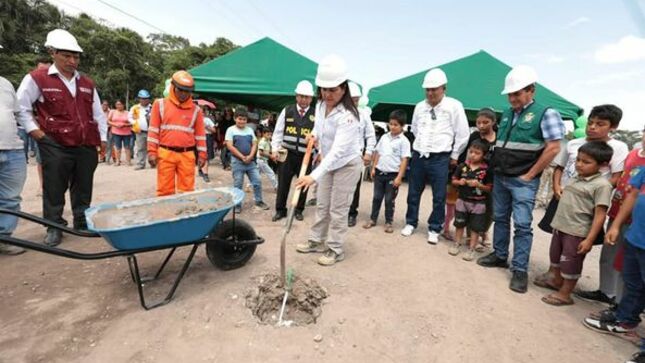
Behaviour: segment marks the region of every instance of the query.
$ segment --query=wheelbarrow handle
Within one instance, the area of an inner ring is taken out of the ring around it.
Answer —
[[[13,215],[19,218],[31,221],[42,225],[48,227],[63,231],[63,232],[82,237],[87,237],[91,238],[96,237],[100,237],[100,235],[94,232],[85,232],[73,229],[57,223],[38,217],[28,213],[1,208],[0,209],[0,214],[8,214]]]
[[[55,247],[51,247],[43,244],[17,238],[0,235],[0,242],[15,246],[63,257],[82,260],[95,260],[120,256],[124,256],[130,253],[129,251],[115,250],[96,253],[83,253]]]

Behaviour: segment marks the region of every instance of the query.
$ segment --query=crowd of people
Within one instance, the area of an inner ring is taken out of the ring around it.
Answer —
[[[65,194],[69,189],[74,229],[87,230],[84,211],[91,205],[94,173],[99,162],[132,165],[139,171],[149,165],[156,169],[157,196],[195,190],[195,173],[209,183],[208,161],[214,159],[217,144],[223,168],[231,171],[233,187],[244,189],[244,176],[249,179],[256,209],[270,210],[263,193],[261,174],[265,174],[276,194],[272,221],[277,222],[287,217],[289,192],[301,194],[292,216],[302,222],[308,190],[315,189],[315,218],[306,241],[295,246],[299,253],[322,253],[317,262],[328,267],[344,260],[347,229],[356,226],[364,168],[374,184],[371,211],[362,228],[371,229],[378,225],[381,206],[385,204],[383,232],[393,234],[395,202],[404,179],[408,184],[405,219],[400,235],[410,238],[418,228],[422,194],[429,183],[432,193],[432,211],[427,220],[427,243],[435,246],[441,237],[450,242],[449,254],[491,268],[511,268],[510,290],[523,294],[528,288],[528,271],[533,235],[533,211],[541,173],[553,163],[553,198],[539,227],[552,234],[549,270],[533,279],[534,285],[554,291],[541,299],[554,307],[574,304],[573,295],[609,304],[609,308],[584,318],[584,325],[598,332],[633,336],[645,304],[645,149],[632,149],[610,136],[622,119],[622,111],[616,105],[598,105],[590,111],[585,138],[566,141],[563,119],[553,106],[540,103],[536,94],[537,73],[528,66],[516,66],[505,76],[503,93],[510,102],[498,121],[496,111],[482,108],[475,119],[477,130],[471,133],[462,102],[447,95],[448,78],[440,68],[429,70],[421,85],[426,97],[416,105],[409,124],[412,137],[406,136],[407,116],[401,109],[390,112],[387,133],[377,135],[368,109],[360,105],[361,88],[350,81],[344,60],[332,54],[320,62],[314,85],[304,79],[295,86],[295,103],[285,107],[277,117],[269,116],[258,124],[249,124],[249,112],[242,105],[215,115],[193,100],[194,80],[186,70],[172,74],[168,95],[153,102],[147,89],[137,93],[138,103],[128,111],[123,100],[102,104],[93,81],[77,71],[82,50],[71,33],[58,29],[48,33],[46,44],[53,62],[27,74],[16,92],[7,80],[0,77],[0,207],[18,210],[25,181],[28,140],[19,128],[36,142],[42,177],[43,217],[64,226]],[[599,289],[594,291],[575,290],[586,255],[596,244],[601,245]],[[0,233],[8,237],[16,229],[17,218],[0,214]],[[63,242],[60,230],[49,228],[43,243],[53,247]],[[299,175],[309,142],[316,147],[304,177]],[[0,253],[10,255],[24,253],[24,249],[0,243]],[[645,362],[645,339],[632,361]],[[492,252],[477,258],[490,245],[487,232],[493,225]],[[508,263],[511,240],[513,244],[512,260]],[[235,213],[242,213],[242,205],[235,206]]]

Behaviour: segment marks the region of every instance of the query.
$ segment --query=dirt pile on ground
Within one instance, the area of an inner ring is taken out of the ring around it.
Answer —
[[[282,321],[291,322],[286,324],[301,325],[315,323],[322,312],[322,301],[329,296],[326,289],[322,287],[314,280],[295,276],[291,285]],[[267,324],[274,324],[278,323],[280,311],[284,296],[285,290],[282,286],[280,277],[275,274],[268,274],[256,278],[258,285],[255,289],[249,291],[246,297],[246,305],[261,322]]]

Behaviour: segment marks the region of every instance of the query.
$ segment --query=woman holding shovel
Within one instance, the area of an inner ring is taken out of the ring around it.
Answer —
[[[346,66],[343,59],[331,54],[319,64],[316,80],[319,101],[316,106],[315,124],[311,135],[322,158],[318,167],[309,175],[299,178],[296,183],[296,188],[307,188],[314,183],[318,185],[316,221],[311,228],[308,242],[297,245],[297,251],[303,253],[324,252],[323,256],[318,259],[318,263],[325,266],[332,265],[344,259],[344,237],[348,229],[347,222],[350,205],[362,165],[361,150],[359,139],[359,114],[351,98],[348,88],[348,79]]]

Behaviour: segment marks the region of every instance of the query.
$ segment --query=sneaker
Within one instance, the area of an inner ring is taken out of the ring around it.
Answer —
[[[145,166],[138,165],[134,168],[135,172],[137,170],[141,170],[145,169]]]
[[[632,332],[636,328],[635,324],[631,325],[624,323],[620,323],[613,319],[606,319],[603,317],[598,318],[589,316],[583,320],[583,324],[588,328],[597,332],[606,334],[619,335],[623,335]]]
[[[590,291],[586,291],[578,290],[574,291],[574,295],[582,299],[589,301],[595,301],[611,305],[616,303],[615,298],[611,298],[600,290]]]
[[[457,243],[454,243],[449,249],[448,253],[453,256],[455,256],[459,254],[460,253],[461,245]]]
[[[499,258],[494,252],[491,253],[485,256],[481,257],[477,260],[477,264],[484,267],[493,267],[508,268],[509,266],[506,260],[506,259]]]
[[[317,242],[309,240],[305,243],[300,243],[296,245],[296,251],[302,253],[321,253],[326,251],[326,249],[323,243],[321,242]]]
[[[205,183],[210,183],[211,181],[208,175],[204,174],[202,177]]]
[[[325,266],[330,266],[338,262],[339,262],[343,261],[345,256],[343,252],[339,254],[334,251],[330,249],[328,249],[324,254],[324,255],[319,258],[318,261],[319,264]]]
[[[645,351],[641,351],[636,353],[627,361],[624,363],[645,363]]]
[[[466,261],[470,261],[474,260],[476,256],[476,252],[475,249],[469,249],[469,251],[461,258]]]
[[[439,239],[439,232],[429,231],[428,234],[427,242],[430,244],[435,245],[438,243]]]
[[[9,255],[18,255],[23,253],[27,251],[26,250],[20,247],[15,246],[3,243],[0,243],[0,254]]]
[[[401,235],[405,237],[407,237],[411,235],[414,232],[415,228],[414,226],[410,225],[406,225],[401,231]]]
[[[262,210],[269,210],[270,208],[267,204],[262,201],[258,201],[260,202],[256,202],[255,205],[256,208]]]

